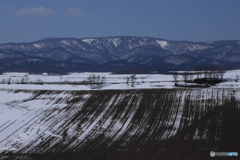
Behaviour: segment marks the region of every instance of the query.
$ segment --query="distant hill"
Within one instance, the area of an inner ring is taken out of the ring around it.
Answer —
[[[157,38],[141,37],[107,37],[103,38],[84,38],[80,39],[72,38],[49,38],[29,43],[14,43],[0,44],[0,72],[13,71],[46,72],[71,72],[94,71],[129,72],[142,72],[157,71],[162,72],[172,70],[192,70],[197,66],[213,66],[219,69],[236,69],[240,68],[240,40],[223,41],[201,42],[175,41],[171,41]]]

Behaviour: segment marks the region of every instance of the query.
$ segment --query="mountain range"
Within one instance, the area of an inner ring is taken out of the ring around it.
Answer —
[[[216,41],[199,42],[179,41],[171,41],[158,38],[144,37],[124,37],[114,37],[84,38],[80,39],[74,38],[48,38],[33,42],[27,43],[12,43],[0,44],[0,71],[3,72],[12,71],[45,72],[72,72],[95,71],[103,71],[123,73],[134,72],[142,73],[154,71],[161,72],[179,70],[193,70],[199,66],[213,66],[219,69],[236,69],[240,68],[240,40]]]

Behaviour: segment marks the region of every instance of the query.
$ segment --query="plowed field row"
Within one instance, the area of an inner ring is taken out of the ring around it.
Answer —
[[[194,159],[209,159],[209,151],[240,151],[240,90],[236,89],[154,89],[146,90],[114,90],[92,91],[35,91],[13,90],[0,90],[1,93],[12,95],[26,95],[22,99],[10,100],[0,103],[0,116],[1,120],[0,125],[0,150],[1,154],[0,159],[63,159],[107,159],[105,160],[136,159],[142,160],[149,159]],[[17,116],[4,115],[15,112]]]

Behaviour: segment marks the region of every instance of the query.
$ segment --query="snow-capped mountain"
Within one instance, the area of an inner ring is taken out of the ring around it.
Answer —
[[[157,38],[141,37],[108,37],[104,38],[84,38],[80,39],[72,38],[49,38],[29,43],[14,43],[0,44],[0,71],[124,71],[128,70],[143,71],[156,70],[160,71],[169,70],[189,70],[193,69],[197,66],[214,66],[223,69],[234,69],[240,67],[240,41],[226,41],[204,42],[172,41]]]

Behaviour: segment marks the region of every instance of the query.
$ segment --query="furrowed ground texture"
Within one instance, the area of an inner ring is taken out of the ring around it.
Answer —
[[[212,150],[218,152],[240,151],[240,89],[170,89],[114,90],[90,91],[34,91],[1,89],[0,94],[1,98],[0,109],[0,159],[30,159],[87,160],[104,159],[108,160],[135,159],[133,160],[172,159],[205,159],[210,158],[209,154]]]

